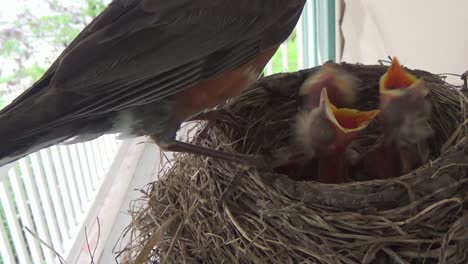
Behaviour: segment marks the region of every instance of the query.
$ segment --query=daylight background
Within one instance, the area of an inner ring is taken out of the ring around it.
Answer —
[[[62,0],[20,0],[14,1],[0,0],[0,56],[0,109],[4,106],[35,81],[40,78],[45,71],[65,47],[80,31],[94,17],[111,1],[105,0],[88,0],[84,1]]]

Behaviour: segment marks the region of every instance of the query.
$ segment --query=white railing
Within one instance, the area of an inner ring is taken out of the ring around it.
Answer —
[[[0,169],[0,219],[3,223],[0,227],[0,263],[60,263],[59,259],[51,248],[66,260],[81,233],[88,213],[96,201],[95,197],[99,193],[108,171],[112,164],[122,144],[111,135],[102,137],[93,141],[79,144],[54,146],[40,151]]]

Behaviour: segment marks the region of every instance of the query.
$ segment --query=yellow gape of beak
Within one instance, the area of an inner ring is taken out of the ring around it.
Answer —
[[[381,100],[381,104],[385,105],[389,101],[407,94],[418,97],[425,97],[429,92],[427,88],[423,85],[423,81],[419,79],[415,76],[409,73],[402,67],[397,58],[393,58],[391,65],[385,73],[380,79],[379,86],[380,96]]]
[[[357,132],[365,129],[372,120],[379,114],[380,110],[364,111],[360,111],[355,109],[343,108],[338,108],[329,100],[327,90],[322,88],[320,106],[322,111],[324,112],[326,116],[334,125],[338,129],[344,133],[348,133]]]

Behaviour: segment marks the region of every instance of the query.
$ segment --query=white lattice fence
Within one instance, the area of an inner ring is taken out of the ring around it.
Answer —
[[[56,250],[62,257],[67,258],[70,251],[81,230],[90,209],[95,202],[95,197],[101,188],[106,175],[119,150],[121,143],[112,136],[105,136],[90,142],[66,146],[55,146],[42,150],[5,167],[0,169],[0,219],[4,222],[0,227],[0,250],[2,263],[57,263],[58,259],[53,252],[44,244],[40,242],[38,238]],[[30,229],[37,237],[25,230]]]

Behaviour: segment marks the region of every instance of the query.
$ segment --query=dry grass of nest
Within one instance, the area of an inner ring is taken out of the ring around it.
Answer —
[[[160,180],[149,185],[142,199],[135,202],[132,213],[133,221],[125,234],[132,241],[121,250],[121,262],[176,263],[422,263],[468,263],[468,219],[465,188],[467,184],[468,138],[465,109],[467,101],[463,95],[438,77],[427,72],[414,70],[414,74],[425,79],[431,91],[430,98],[433,107],[431,124],[436,132],[426,148],[432,161],[413,172],[395,179],[347,183],[340,185],[325,185],[313,182],[297,182],[271,171],[261,171],[218,160],[190,155],[177,155],[171,168],[162,172]],[[226,115],[209,132],[203,141],[204,145],[230,152],[255,153],[269,153],[289,146],[289,137],[292,118],[298,109],[297,90],[306,77],[316,69],[277,75],[263,79],[239,98],[229,104]],[[378,94],[378,80],[387,67],[343,64],[344,68],[361,79],[363,88],[359,109],[375,108]],[[378,138],[371,129],[367,138]]]

